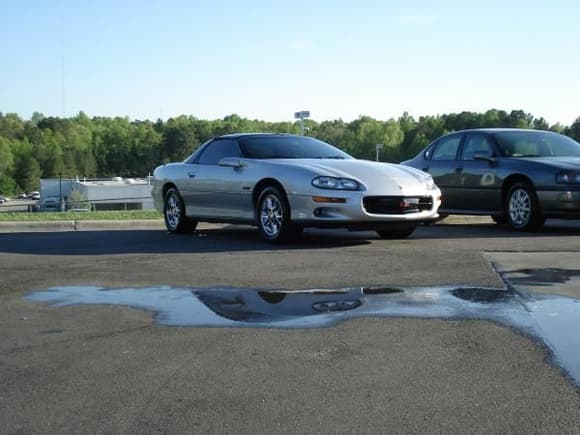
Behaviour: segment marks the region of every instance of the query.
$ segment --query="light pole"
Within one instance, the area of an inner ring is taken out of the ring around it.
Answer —
[[[64,206],[62,194],[62,174],[63,173],[59,174],[59,208],[61,212],[64,211]]]
[[[310,117],[310,112],[308,111],[298,111],[300,112],[295,112],[294,116],[295,118],[300,120],[300,126],[301,130],[300,133],[303,137],[304,133],[304,119],[306,119]]]
[[[379,150],[383,148],[384,145],[382,144],[376,144],[375,149],[376,147],[376,160],[378,163],[379,159]]]

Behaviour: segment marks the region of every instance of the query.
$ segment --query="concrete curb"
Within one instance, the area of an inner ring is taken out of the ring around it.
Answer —
[[[43,222],[0,222],[0,233],[37,232],[52,232],[75,231],[75,221],[45,221]]]
[[[40,232],[55,232],[78,231],[103,230],[117,230],[140,229],[158,229],[165,228],[163,220],[158,219],[142,220],[87,220],[55,221],[33,222],[0,222],[0,233]]]
[[[439,220],[438,224],[449,225],[474,224],[489,224],[494,223],[490,216],[480,216],[458,215],[451,215],[440,221]]]
[[[165,225],[162,219],[143,219],[141,220],[77,220],[55,221],[31,222],[0,222],[0,233],[41,232],[91,231],[106,230],[125,230],[164,229]],[[493,223],[492,219],[487,216],[463,216],[455,215],[448,217],[436,224],[441,225],[450,225],[489,224]],[[222,227],[224,225],[201,223],[198,229],[209,229]]]
[[[81,220],[75,221],[75,231],[98,230],[113,230],[117,229],[121,230],[134,229],[157,229],[166,228],[162,219],[143,219],[139,220]]]

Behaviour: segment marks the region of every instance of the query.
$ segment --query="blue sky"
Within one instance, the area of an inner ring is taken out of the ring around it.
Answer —
[[[0,0],[0,112],[15,112],[27,118],[35,111],[54,116],[71,116],[82,110],[91,116],[128,116],[133,119],[154,119],[187,114],[203,119],[216,119],[235,112],[244,117],[276,121],[291,120],[295,110],[310,110],[315,121],[341,118],[348,121],[365,114],[382,120],[400,116],[405,110],[415,116],[495,108],[507,110],[522,109],[553,123],[571,124],[580,114],[580,2],[555,0],[550,2],[516,1],[332,1],[295,2],[261,1],[124,1],[104,0],[18,1]]]

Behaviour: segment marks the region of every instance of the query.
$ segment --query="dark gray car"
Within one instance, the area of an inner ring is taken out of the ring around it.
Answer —
[[[442,203],[439,214],[464,214],[491,215],[497,223],[509,223],[514,229],[530,231],[540,228],[547,218],[580,218],[580,144],[567,136],[547,131],[518,129],[476,129],[455,132],[438,138],[412,159],[401,163],[430,173],[442,192]]]

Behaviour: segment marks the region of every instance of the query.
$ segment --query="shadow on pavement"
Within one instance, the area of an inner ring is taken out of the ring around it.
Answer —
[[[0,234],[0,253],[40,255],[104,255],[127,254],[199,253],[294,250],[309,249],[325,249],[365,245],[370,243],[365,237],[351,238],[349,233],[344,233],[344,238],[334,232],[334,237],[313,237],[307,234],[297,242],[281,245],[274,245],[261,240],[255,229],[249,228],[229,227],[225,229],[200,230],[188,235],[172,235],[163,230],[116,230],[61,232],[40,232]]]
[[[357,232],[350,232],[346,230],[329,230],[307,229],[301,238],[293,243],[278,245],[270,244],[260,239],[255,228],[242,226],[229,226],[224,228],[201,230],[189,235],[171,235],[163,230],[113,230],[62,232],[37,232],[0,234],[0,253],[13,253],[39,255],[103,255],[126,254],[191,253],[298,250],[327,249],[369,245],[372,241],[389,244],[404,243],[419,243],[423,240],[436,239],[470,239],[479,238],[490,239],[555,237],[580,235],[580,227],[577,223],[548,225],[537,233],[525,233],[514,231],[505,226],[485,224],[450,225],[442,224],[427,226],[420,226],[410,238],[402,240],[381,240],[373,231]]]

